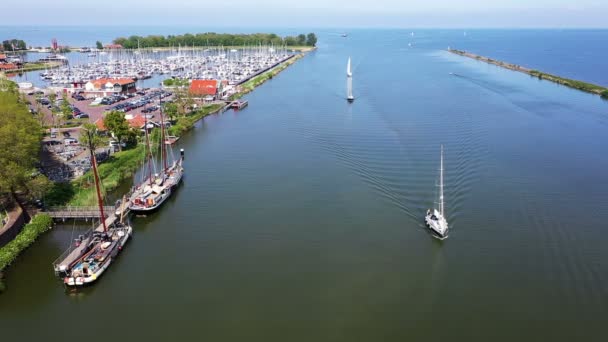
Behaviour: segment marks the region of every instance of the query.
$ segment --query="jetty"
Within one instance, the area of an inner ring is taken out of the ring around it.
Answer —
[[[605,99],[608,99],[608,88],[582,81],[569,79],[531,69],[518,65],[497,60],[465,51],[448,48],[448,52],[498,66],[507,69],[527,74],[531,76],[536,77],[541,80],[547,80],[562,85],[600,96]]]
[[[100,219],[99,206],[66,206],[64,207],[50,207],[43,211],[43,213],[48,215],[52,218],[56,220],[62,220],[64,221],[69,219],[86,220]],[[111,213],[117,209],[113,206],[104,206],[104,212]]]

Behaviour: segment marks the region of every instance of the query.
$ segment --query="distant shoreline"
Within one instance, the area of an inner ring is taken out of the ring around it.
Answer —
[[[507,69],[527,74],[531,76],[536,77],[541,80],[546,80],[575,89],[600,96],[604,99],[608,99],[608,88],[594,84],[577,80],[569,79],[520,66],[520,65],[513,64],[497,60],[487,57],[464,51],[448,48],[448,52],[465,57],[466,57],[498,66]]]

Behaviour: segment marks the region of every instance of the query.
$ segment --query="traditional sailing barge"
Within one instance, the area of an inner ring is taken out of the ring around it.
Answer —
[[[167,153],[167,149],[172,152],[170,144],[166,144],[166,125],[164,121],[162,110],[162,97],[161,99],[160,109],[161,129],[161,133],[159,146],[160,152],[162,170],[158,173],[154,170],[152,150],[149,137],[147,123],[145,124],[146,147],[144,162],[144,175],[147,175],[142,182],[134,188],[131,196],[129,209],[135,213],[145,214],[153,212],[159,208],[171,195],[181,181],[184,172],[183,163],[184,155],[182,149],[180,157],[169,164]]]
[[[132,234],[132,227],[123,220],[125,211],[121,205],[119,216],[114,212],[107,219],[104,210],[97,167],[92,139],[92,134],[89,130],[88,136],[98,204],[100,212],[101,224],[97,229],[89,231],[86,235],[79,237],[72,246],[53,263],[55,273],[60,277],[66,286],[83,286],[95,282],[105,271],[123,248]]]

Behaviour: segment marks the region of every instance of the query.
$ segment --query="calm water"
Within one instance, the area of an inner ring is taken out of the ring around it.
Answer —
[[[318,49],[248,96],[250,106],[242,112],[209,117],[179,141],[186,150],[187,175],[182,186],[161,212],[146,218],[134,218],[135,236],[128,247],[99,283],[81,292],[66,294],[49,265],[68,243],[74,227],[65,225],[43,236],[8,272],[8,292],[0,296],[0,324],[4,336],[26,341],[43,338],[100,340],[109,337],[97,329],[97,323],[115,332],[125,321],[122,336],[141,340],[278,341],[467,341],[504,340],[601,341],[608,312],[608,238],[606,234],[608,169],[608,102],[587,94],[442,52],[447,42],[443,31],[418,33],[412,38],[408,31],[357,31],[344,40],[334,33],[322,33]],[[450,238],[442,243],[430,237],[422,224],[425,209],[434,202],[440,142],[446,146],[446,211],[452,228]],[[355,101],[351,106],[344,101],[346,59],[353,57]],[[559,62],[581,77],[586,74],[585,66],[564,59]],[[508,52],[524,60],[535,53],[525,49]],[[594,57],[598,68],[606,70],[606,60]],[[528,63],[508,59],[528,66],[541,60],[533,55]],[[580,35],[601,35],[608,39],[608,30]],[[457,33],[463,40],[476,33]],[[499,56],[492,51],[479,49],[480,53]],[[473,49],[464,43],[451,46]]]

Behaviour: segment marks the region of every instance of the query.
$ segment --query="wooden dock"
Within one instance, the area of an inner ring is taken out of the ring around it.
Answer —
[[[89,220],[96,219],[100,219],[99,206],[85,206],[81,207],[69,206],[64,207],[50,207],[45,210],[44,213],[55,219],[65,220],[70,219]],[[104,212],[107,213],[106,216],[113,216],[116,209],[114,206],[104,206]]]

